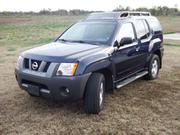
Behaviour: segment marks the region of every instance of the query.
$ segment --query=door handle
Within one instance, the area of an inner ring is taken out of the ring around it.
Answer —
[[[136,51],[139,51],[140,47],[139,45],[137,48],[136,46]]]

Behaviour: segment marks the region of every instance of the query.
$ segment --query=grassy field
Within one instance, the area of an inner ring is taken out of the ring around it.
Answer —
[[[164,41],[164,45],[171,46],[173,46],[180,47],[180,40],[173,40],[165,39]]]
[[[26,46],[30,46],[36,44],[40,44],[47,43],[54,40],[64,29],[77,20],[78,20],[83,17],[79,16],[73,17],[74,16],[68,17],[46,16],[30,16],[10,17],[3,17],[3,15],[0,19],[0,45],[11,45]]]
[[[169,44],[173,43],[178,45],[176,46],[165,46],[165,55],[163,59],[163,67],[157,80],[152,81],[148,81],[141,79],[134,82],[120,89],[113,94],[107,94],[106,97],[104,110],[98,115],[88,115],[84,113],[82,102],[74,103],[62,103],[50,101],[46,99],[30,97],[28,94],[19,88],[14,76],[14,70],[19,53],[35,45],[36,46],[50,42],[56,37],[70,24],[84,17],[80,16],[63,17],[53,16],[18,16],[12,17],[0,16],[0,69],[1,73],[0,78],[0,135],[5,135],[10,134],[14,135],[19,134],[23,135],[36,134],[106,134],[129,134],[138,135],[142,134],[159,135],[179,135],[180,131],[180,61],[180,47],[176,47],[180,44],[178,41],[164,41]],[[180,18],[176,17],[160,17],[161,22],[165,32],[180,32]]]
[[[166,33],[180,32],[180,17],[172,16],[174,17],[170,16],[164,17],[165,16],[161,17],[158,17],[158,18],[160,21],[163,28],[163,32]]]
[[[30,16],[24,15],[26,16],[0,16],[0,45],[1,49],[5,49],[9,51],[5,54],[8,56],[12,56],[16,55],[16,50],[18,50],[18,48],[22,48],[26,49],[36,45],[40,45],[48,43],[52,41],[71,24],[85,18],[84,16],[62,16],[64,17],[56,16]],[[179,23],[180,21],[180,17],[157,17],[160,19],[164,32],[165,33],[180,32],[180,27]],[[177,41],[165,40],[165,45],[174,46],[179,46],[180,42],[180,41]],[[0,62],[2,62],[4,58],[0,58]]]
[[[67,16],[63,17],[55,16],[10,16],[0,16],[0,46],[4,45],[9,46],[18,46],[25,47],[34,45],[47,43],[54,40],[61,32],[71,24],[79,20],[84,18],[84,16]],[[179,23],[180,21],[180,17],[159,17],[160,20],[164,31],[164,33],[179,32],[180,32],[180,27]]]

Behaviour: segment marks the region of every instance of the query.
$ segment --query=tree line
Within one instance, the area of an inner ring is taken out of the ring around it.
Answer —
[[[70,15],[68,16],[82,15],[86,15],[93,12],[101,12],[99,11],[90,11],[77,9],[69,10],[61,9],[54,11],[50,9],[44,9],[37,12],[32,12],[34,11],[28,12],[10,12],[8,11],[0,12],[0,15],[8,15],[6,16],[11,15],[53,15],[66,16]],[[121,6],[119,6],[112,11],[116,11],[114,12],[122,11],[144,11],[151,12],[152,15],[159,16],[180,16],[180,12],[177,7],[171,8],[170,8],[166,6],[162,6],[150,8],[151,9],[146,8],[142,8],[132,9],[129,7],[125,7],[125,8]]]
[[[77,9],[69,10],[70,11],[63,9],[59,9],[54,11],[50,9],[43,9],[38,12],[28,11],[30,12],[25,12],[19,11],[21,12],[14,12],[6,11],[0,12],[0,15],[8,15],[6,16],[11,15],[57,15],[62,16],[66,16],[70,15],[68,16],[82,15],[86,15],[95,11],[90,11]]]
[[[138,11],[151,12],[152,15],[157,16],[180,16],[180,12],[177,7],[177,6],[176,4],[174,8],[170,8],[166,6],[162,6],[154,7],[149,9],[144,7],[140,8],[132,9],[129,7],[123,8],[125,7],[119,6],[115,9],[112,11]]]

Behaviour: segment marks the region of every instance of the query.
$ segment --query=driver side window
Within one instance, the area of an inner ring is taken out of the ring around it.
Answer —
[[[118,42],[120,42],[122,38],[128,37],[133,39],[132,40],[136,39],[135,38],[134,31],[133,27],[131,23],[125,23],[124,25],[123,23],[118,34],[117,39],[118,37]]]

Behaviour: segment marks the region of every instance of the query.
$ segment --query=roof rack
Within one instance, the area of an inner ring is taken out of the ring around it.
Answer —
[[[133,16],[151,16],[151,13],[150,12],[146,12],[134,11],[122,11],[120,17],[124,17]]]
[[[113,20],[111,19],[115,20],[128,17],[133,16],[151,16],[151,13],[149,12],[131,11],[122,11],[118,12],[98,12],[92,13],[85,19],[88,20],[96,20],[94,19],[98,20],[100,19]]]

